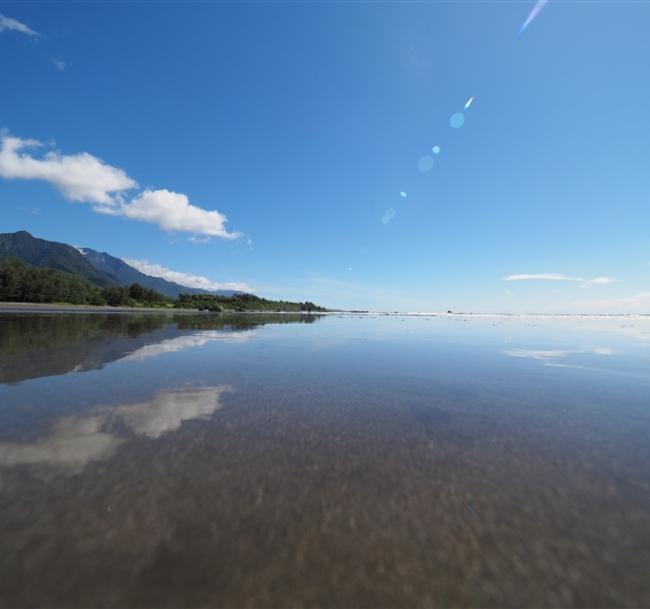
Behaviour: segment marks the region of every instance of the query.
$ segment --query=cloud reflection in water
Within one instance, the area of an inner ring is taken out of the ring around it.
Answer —
[[[151,400],[109,408],[104,406],[88,416],[66,417],[60,420],[45,437],[29,443],[0,442],[0,466],[29,465],[45,465],[78,471],[90,462],[108,459],[126,439],[112,428],[111,422],[118,420],[136,434],[154,439],[180,428],[184,421],[209,418],[221,406],[221,394],[233,390],[228,384],[210,387],[173,389],[156,392]]]
[[[247,341],[252,335],[252,331],[240,332],[227,332],[216,330],[218,331],[205,331],[199,334],[186,335],[164,340],[158,343],[145,345],[137,349],[131,353],[120,359],[120,361],[126,361],[141,360],[166,354],[203,346],[207,343],[217,341],[229,343],[241,343]]]

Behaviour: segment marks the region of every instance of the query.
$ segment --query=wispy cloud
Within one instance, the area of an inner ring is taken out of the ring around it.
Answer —
[[[35,31],[25,24],[15,19],[7,17],[0,13],[0,32],[7,30],[11,30],[19,32],[27,35],[34,36],[39,36],[39,33]]]
[[[191,203],[186,195],[164,189],[154,190],[146,189],[127,201],[126,193],[139,185],[123,169],[111,166],[100,159],[86,152],[68,155],[52,150],[40,156],[34,156],[31,151],[44,148],[38,140],[17,138],[3,133],[0,137],[0,177],[7,179],[40,180],[50,183],[69,201],[89,203],[98,212],[155,224],[164,230],[183,232],[206,237],[216,237],[232,240],[241,236],[238,232],[229,232],[226,228],[227,217],[216,210],[206,210]]]
[[[258,293],[284,299],[298,301],[312,300],[320,305],[333,308],[380,310],[390,311],[399,310],[406,311],[419,309],[424,310],[432,310],[437,306],[427,298],[395,288],[380,287],[349,279],[351,275],[346,271],[344,278],[328,276],[313,272],[307,272],[291,280],[286,280],[281,284],[263,285],[257,286]]]
[[[645,314],[650,311],[650,292],[639,292],[630,296],[607,299],[584,300],[571,303],[571,309],[578,311],[597,311],[603,313],[638,313]]]
[[[584,283],[588,285],[606,285],[614,283],[617,281],[616,279],[604,276],[599,276],[585,281]]]
[[[617,280],[613,278],[604,276],[598,276],[590,279],[576,276],[570,276],[565,274],[555,273],[537,273],[535,274],[514,274],[502,277],[502,281],[563,281],[580,283],[585,286],[592,285],[605,285],[615,283]]]
[[[30,215],[39,216],[41,215],[41,209],[38,207],[33,207],[21,206],[20,209],[24,212]]]
[[[63,61],[55,58],[51,58],[50,60],[53,65],[59,70],[61,71],[65,70],[67,64]]]
[[[562,274],[552,273],[538,273],[536,274],[513,274],[502,278],[503,281],[524,281],[533,280],[556,281],[574,281],[575,278]]]
[[[253,291],[249,285],[243,282],[215,282],[203,276],[194,275],[172,270],[161,265],[144,260],[125,258],[124,261],[138,270],[148,275],[165,279],[179,284],[184,286],[202,289],[210,291],[221,290],[231,290],[245,292],[249,293]]]

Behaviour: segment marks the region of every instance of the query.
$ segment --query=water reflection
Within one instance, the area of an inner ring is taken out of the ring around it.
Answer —
[[[236,332],[212,331],[206,331],[199,334],[194,334],[186,336],[181,336],[170,339],[166,339],[156,344],[146,345],[137,349],[132,353],[120,359],[120,361],[140,361],[152,357],[156,357],[165,354],[203,346],[208,343],[214,341],[218,341],[232,343],[242,343],[252,337],[252,333],[240,331]]]
[[[558,367],[566,367],[566,365],[557,362],[557,360],[567,358],[573,355],[582,354],[589,354],[603,356],[610,356],[614,354],[615,350],[605,347],[597,347],[589,349],[555,349],[539,350],[517,348],[517,349],[504,350],[503,353],[511,357],[531,359],[541,361],[544,365]]]
[[[214,387],[185,388],[157,391],[150,400],[112,407],[100,406],[87,415],[64,417],[54,425],[49,434],[32,442],[0,442],[0,466],[29,465],[45,465],[65,468],[77,472],[90,462],[107,459],[128,439],[128,431],[154,439],[180,428],[184,421],[209,418],[221,405],[220,399],[223,393],[233,390],[228,384]]]
[[[0,466],[29,465],[45,464],[78,470],[89,462],[109,458],[124,440],[102,430],[106,422],[106,416],[94,416],[85,418],[69,417],[62,419],[51,431],[49,435],[34,442],[28,443],[0,442]]]
[[[215,387],[205,387],[197,389],[188,389],[161,391],[157,392],[151,400],[147,401],[118,407],[113,412],[113,416],[120,418],[133,432],[152,438],[157,438],[166,433],[177,430],[185,420],[208,418],[221,406],[220,397],[224,392],[233,391],[227,384]]]
[[[0,386],[0,544],[6,557],[0,569],[0,607],[246,607],[338,606],[345,607],[513,606],[650,607],[647,576],[650,566],[650,409],[650,343],[627,334],[630,323],[640,335],[649,336],[650,321],[474,317],[326,316],[309,327],[276,316],[267,322],[248,315],[102,319],[75,315],[73,323],[51,316],[20,323],[0,317],[3,370],[17,378],[27,370],[36,377],[56,369],[47,359],[92,371]],[[575,363],[586,365],[581,370],[544,368]],[[28,366],[34,357],[48,370]]]
[[[202,346],[211,341],[243,342],[247,337],[247,333],[268,324],[301,323],[312,323],[319,318],[313,315],[292,315],[248,314],[244,316],[214,315],[146,315],[91,314],[19,315],[0,315],[0,383],[13,383],[35,378],[100,369],[108,363],[126,359],[143,359],[168,353]]]

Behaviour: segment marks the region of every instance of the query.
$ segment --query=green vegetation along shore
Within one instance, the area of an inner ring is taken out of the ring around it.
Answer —
[[[169,298],[151,289],[136,283],[126,286],[120,285],[96,287],[78,275],[48,268],[38,268],[12,258],[2,258],[0,262],[0,302],[51,303],[120,307],[139,307],[169,309],[176,308],[206,310],[214,312],[229,311],[254,311],[323,312],[327,310],[310,302],[296,302],[267,300],[252,294],[236,294],[229,296],[206,294],[181,294],[175,299]]]

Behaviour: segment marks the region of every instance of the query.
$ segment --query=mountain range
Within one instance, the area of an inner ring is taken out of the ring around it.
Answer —
[[[34,266],[53,269],[79,275],[97,287],[106,287],[112,285],[129,285],[135,283],[154,290],[170,298],[176,298],[180,293],[203,294],[211,293],[223,296],[231,296],[237,292],[230,290],[221,290],[211,291],[185,286],[143,273],[121,259],[104,252],[100,252],[90,248],[77,248],[67,244],[36,238],[26,231],[20,231],[13,233],[0,233],[0,257],[11,257]]]

